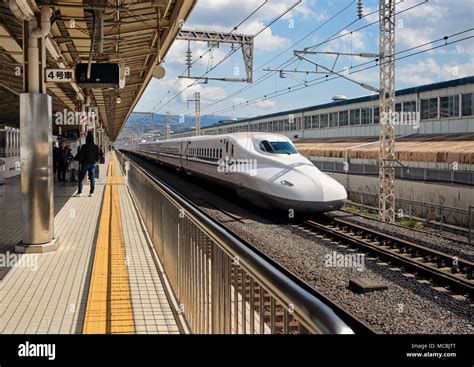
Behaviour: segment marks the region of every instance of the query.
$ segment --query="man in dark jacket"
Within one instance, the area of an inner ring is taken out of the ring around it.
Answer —
[[[56,154],[57,154],[56,158],[58,177],[58,181],[61,182],[67,182],[66,179],[66,175],[68,164],[68,157],[67,152],[66,145],[64,141],[61,141],[60,144],[59,148]]]
[[[53,149],[53,169],[54,175],[56,174],[58,166],[58,164],[59,148],[57,145],[59,144],[55,143]]]
[[[81,196],[83,188],[83,181],[87,173],[88,173],[91,185],[90,192],[90,197],[94,196],[95,184],[95,169],[96,165],[99,160],[99,148],[94,144],[94,140],[92,132],[88,132],[86,139],[86,144],[82,146],[78,158],[81,168],[79,174],[79,186],[77,196]]]

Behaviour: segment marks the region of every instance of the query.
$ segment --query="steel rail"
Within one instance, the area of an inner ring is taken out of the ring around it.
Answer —
[[[473,275],[474,263],[466,260],[460,259],[436,250],[359,225],[345,221],[339,218],[331,218],[330,224],[326,224],[310,220],[303,221],[304,226],[349,245],[365,250],[374,255],[408,269],[427,278],[464,296],[474,298],[474,286]],[[360,234],[362,236],[356,237],[353,232]],[[349,232],[344,231],[345,227]]]

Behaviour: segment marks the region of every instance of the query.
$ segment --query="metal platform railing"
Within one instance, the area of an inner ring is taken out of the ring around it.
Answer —
[[[334,311],[257,253],[203,213],[196,207],[142,168],[131,162],[119,152],[118,157],[122,167],[128,166],[128,184],[137,204],[139,210],[184,316],[192,333],[201,334],[279,334],[323,333],[335,334],[352,333],[351,329],[336,315]]]

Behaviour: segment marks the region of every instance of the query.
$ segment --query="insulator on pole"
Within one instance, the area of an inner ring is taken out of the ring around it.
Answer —
[[[186,62],[188,74],[189,77],[190,75],[192,64],[192,52],[190,47],[190,43],[188,40],[188,48],[186,54]]]
[[[363,17],[363,5],[362,0],[358,0],[357,9],[358,17],[361,18]]]

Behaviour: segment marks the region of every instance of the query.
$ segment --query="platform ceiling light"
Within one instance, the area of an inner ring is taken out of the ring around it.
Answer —
[[[164,78],[166,74],[166,71],[164,67],[160,65],[159,65],[155,67],[153,71],[153,77],[158,80],[160,80]]]
[[[116,101],[117,104],[121,104],[122,102],[121,97],[119,96],[117,96]]]

